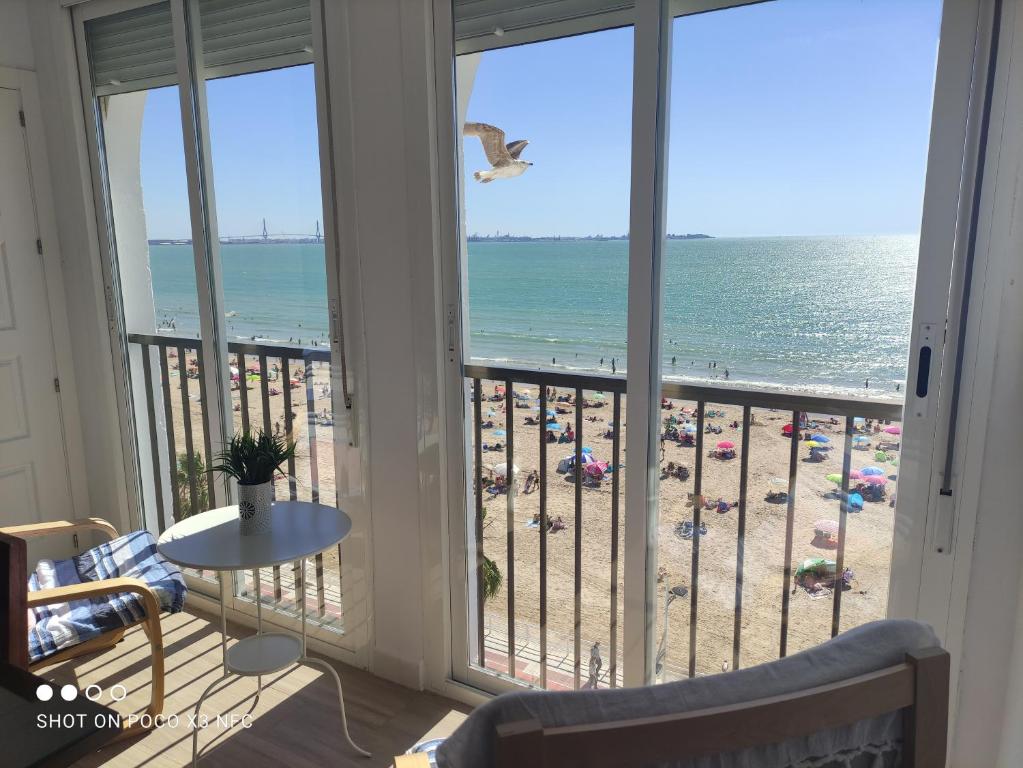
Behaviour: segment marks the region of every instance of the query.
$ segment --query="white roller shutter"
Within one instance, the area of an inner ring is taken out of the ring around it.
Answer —
[[[207,79],[313,62],[310,0],[199,0],[203,58]],[[177,83],[177,78],[170,5],[164,2],[87,21],[85,27],[93,83],[98,96],[156,88]]]

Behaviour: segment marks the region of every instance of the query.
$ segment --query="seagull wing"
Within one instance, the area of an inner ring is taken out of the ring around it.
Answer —
[[[519,159],[522,152],[528,144],[528,140],[516,140],[507,144],[506,148],[513,159]]]
[[[505,145],[505,135],[504,131],[492,125],[481,123],[466,123],[463,132],[465,136],[475,136],[479,138],[483,146],[487,159],[493,167],[507,164],[513,159],[508,149]]]

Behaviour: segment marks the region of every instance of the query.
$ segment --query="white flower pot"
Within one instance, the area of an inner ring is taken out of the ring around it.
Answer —
[[[255,485],[237,484],[240,527],[241,535],[256,535],[268,532],[271,527],[271,506],[273,498],[273,486],[271,481]]]

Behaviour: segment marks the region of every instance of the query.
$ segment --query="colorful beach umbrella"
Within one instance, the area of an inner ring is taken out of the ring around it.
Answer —
[[[886,473],[884,470],[878,467],[872,466],[868,466],[859,471],[863,477],[876,476],[882,476]]]
[[[734,449],[735,446],[733,442],[729,441],[721,441],[717,443],[717,448],[724,450]]]
[[[811,440],[820,443],[825,444],[830,442],[830,438],[820,433],[816,433],[811,436]]]
[[[864,500],[861,494],[857,493],[851,493],[848,498],[848,504],[850,509],[859,510],[863,510]]]
[[[689,434],[695,434],[697,431],[697,427],[692,424],[685,424],[682,428],[682,432]]]
[[[892,425],[885,428],[883,432],[889,433],[887,434],[897,435],[901,434],[901,427],[896,425]]]
[[[495,429],[492,434],[496,437],[501,437],[506,436],[506,431],[502,429]]]
[[[507,463],[503,462],[494,466],[493,471],[496,475],[507,477]],[[517,465],[512,464],[512,472],[517,475],[520,471]]]
[[[849,474],[850,479],[862,479],[863,475],[859,470],[851,470]]]
[[[869,438],[864,435],[857,435],[853,437],[853,444],[860,444],[869,442]]]
[[[837,473],[827,474],[826,479],[829,481],[839,486],[842,482],[842,475]]]
[[[876,486],[884,485],[888,482],[886,477],[879,475],[872,475],[864,478],[865,482],[872,485],[878,485]]]
[[[812,449],[824,447],[822,446],[824,445],[814,440],[809,441],[805,441],[804,445]]]
[[[875,459],[881,462],[887,462],[888,458],[887,454],[883,451],[875,451]]]
[[[790,435],[792,432],[793,428],[791,423],[783,425],[782,430],[783,434]]]

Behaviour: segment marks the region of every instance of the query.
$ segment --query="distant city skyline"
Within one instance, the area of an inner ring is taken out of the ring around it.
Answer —
[[[911,234],[919,231],[940,10],[940,0],[777,1],[676,19],[674,26],[666,228],[671,232],[706,232],[717,237],[790,235]],[[535,163],[524,175],[481,186],[471,172],[488,167],[478,139],[465,140],[466,219],[468,232],[511,232],[518,236],[619,236],[629,229],[633,30],[624,28],[483,53],[469,106],[468,119],[499,125],[510,139],[530,139],[522,157]],[[313,234],[316,220],[323,221],[313,71],[308,65],[210,81],[207,85],[218,227],[221,237],[258,235],[265,217],[270,234]],[[172,86],[148,93],[140,150],[148,237],[177,241],[191,236],[177,88]]]

